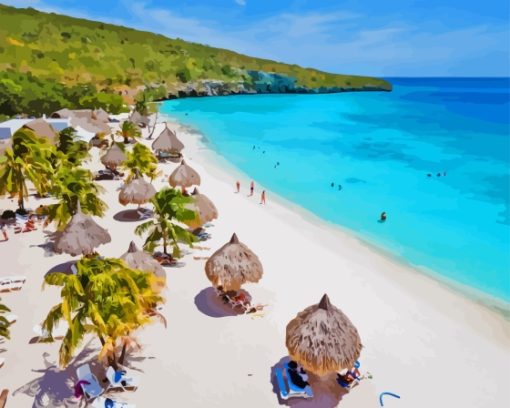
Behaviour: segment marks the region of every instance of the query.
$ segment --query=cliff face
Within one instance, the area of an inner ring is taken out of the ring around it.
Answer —
[[[369,91],[384,91],[388,92],[392,90],[391,84],[387,83],[381,85],[372,84],[368,83],[362,86],[352,87],[347,82],[346,86],[318,87],[311,88],[297,85],[297,80],[289,76],[261,71],[249,70],[250,80],[242,82],[226,82],[219,80],[204,80],[187,83],[169,92],[168,97],[170,99],[185,97],[216,96],[220,96],[240,94],[277,94],[281,93],[312,94]]]

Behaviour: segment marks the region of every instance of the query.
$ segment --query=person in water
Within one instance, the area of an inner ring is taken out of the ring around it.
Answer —
[[[331,182],[331,187],[334,187],[334,182]]]
[[[251,181],[250,186],[250,195],[248,196],[253,196],[254,192],[254,183],[255,182]]]
[[[338,191],[341,191],[343,187],[342,186],[341,184],[338,184]]]
[[[306,373],[303,368],[299,368],[297,363],[294,361],[290,361],[288,364],[288,373],[293,384],[294,384],[298,387],[303,389],[310,385],[308,382],[308,377]]]
[[[260,204],[264,204],[265,206],[266,202],[266,193],[264,189],[261,194],[261,200]]]
[[[387,218],[387,216],[386,212],[382,212],[380,216],[380,220],[381,222],[385,222]]]
[[[239,193],[240,191],[240,181],[236,181],[236,192]]]

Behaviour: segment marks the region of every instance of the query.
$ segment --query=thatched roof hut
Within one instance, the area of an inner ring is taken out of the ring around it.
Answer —
[[[180,165],[173,171],[169,177],[169,183],[173,188],[178,186],[186,188],[195,185],[200,185],[201,180],[199,174],[192,168],[186,164],[184,160],[182,160]]]
[[[126,205],[130,203],[140,205],[146,203],[156,194],[156,190],[153,185],[148,182],[141,176],[137,172],[137,176],[128,183],[124,184],[121,188],[119,194],[119,201],[122,205]]]
[[[57,143],[59,136],[53,127],[47,122],[43,119],[35,119],[23,125],[23,127],[31,130],[39,137],[43,137],[49,140],[49,142],[53,144]]]
[[[258,257],[244,244],[239,241],[235,233],[234,233],[230,241],[214,253],[207,261],[205,265],[205,271],[208,278],[215,287],[222,286],[225,291],[238,291],[243,284],[247,282],[257,283],[263,275],[263,267]]]
[[[126,160],[126,156],[122,149],[118,145],[117,143],[112,143],[111,147],[108,150],[101,158],[101,161],[106,167],[114,169],[121,164]]]
[[[58,253],[66,253],[74,256],[81,255],[91,255],[99,245],[111,242],[111,237],[107,230],[99,226],[90,216],[86,215],[81,212],[80,204],[78,203],[76,212],[68,223],[63,232],[59,233],[54,243],[54,250]]]
[[[149,254],[142,250],[138,249],[133,241],[131,241],[127,252],[123,254],[120,258],[126,262],[131,268],[153,273],[155,276],[166,278],[166,274],[164,268]]]
[[[107,112],[104,109],[100,108],[101,109],[94,110],[91,115],[92,119],[94,119],[104,123],[108,123],[109,121],[109,116]]]
[[[193,203],[185,205],[187,208],[195,212],[196,215],[194,219],[190,221],[186,221],[187,225],[192,228],[198,228],[211,221],[218,217],[218,213],[217,209],[213,203],[206,195],[200,193],[196,187],[192,194]]]
[[[324,295],[318,304],[309,307],[302,311],[287,325],[286,334],[286,344],[290,357],[303,366],[305,370],[312,372],[320,376],[352,368],[355,362],[359,358],[362,347],[361,340],[357,330],[346,315],[342,311],[331,304],[327,295]]]
[[[184,144],[179,140],[174,132],[169,129],[167,124],[165,122],[165,127],[159,135],[152,144],[152,149],[157,152],[180,153],[184,148]]]
[[[150,122],[150,118],[141,114],[137,111],[133,111],[129,117],[129,120],[134,123],[141,126],[142,127],[146,127],[148,126]]]

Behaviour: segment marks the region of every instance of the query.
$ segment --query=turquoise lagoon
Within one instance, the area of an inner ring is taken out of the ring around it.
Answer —
[[[387,251],[428,272],[503,301],[510,302],[510,222],[509,199],[510,188],[509,79],[457,78],[412,79],[392,78],[394,89],[391,93],[375,92],[314,95],[251,95],[173,100],[163,103],[162,112],[203,133],[210,147],[258,183],[314,213],[325,220],[351,230],[358,237]],[[383,210],[389,216],[385,223],[377,222]]]

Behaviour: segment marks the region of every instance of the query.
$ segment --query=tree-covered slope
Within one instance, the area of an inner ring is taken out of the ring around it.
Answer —
[[[130,94],[141,86],[160,87],[175,95],[187,86],[213,80],[226,84],[227,93],[239,90],[261,91],[259,72],[271,74],[264,79],[272,78],[271,73],[278,73],[277,81],[289,78],[290,83],[269,91],[277,92],[294,91],[305,91],[319,88],[323,91],[392,89],[385,80],[367,77],[332,74],[273,61],[245,56],[231,51],[164,37],[164,36],[113,25],[28,9],[16,8],[0,5],[0,71],[9,74],[29,74],[42,81],[56,81],[67,86],[79,84],[92,84],[100,91]]]

